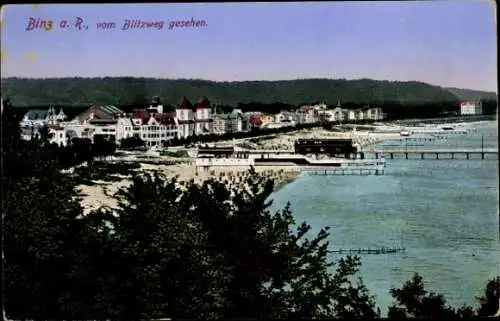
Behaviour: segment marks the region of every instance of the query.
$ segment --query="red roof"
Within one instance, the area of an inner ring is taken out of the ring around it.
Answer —
[[[200,109],[205,109],[210,108],[210,104],[209,100],[205,97],[203,97],[199,104],[197,108]]]
[[[134,110],[132,117],[134,119],[142,119],[142,123],[147,123],[151,117],[149,113],[146,109],[137,109],[139,110]]]
[[[179,109],[193,109],[193,106],[185,96],[184,95],[179,105]]]
[[[176,125],[175,120],[175,113],[161,113],[163,114],[159,114],[155,115],[155,119],[162,125],[168,125],[173,126],[171,125]]]

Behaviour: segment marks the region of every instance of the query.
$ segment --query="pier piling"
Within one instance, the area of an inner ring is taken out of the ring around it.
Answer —
[[[453,160],[460,159],[464,159],[460,157],[456,158],[456,154],[463,154],[467,160],[471,159],[469,155],[481,155],[477,159],[485,160],[487,155],[498,155],[498,150],[482,150],[466,149],[434,150],[410,150],[402,149],[400,150],[372,151],[378,157],[383,157],[384,152],[390,159],[394,159],[396,155],[401,155],[401,159],[412,159],[408,156],[411,154],[420,154],[420,159],[427,159],[424,155],[435,155],[435,158],[429,158],[438,160],[441,159]],[[444,154],[449,155],[448,157],[441,158],[439,157]]]
[[[407,252],[405,248],[395,247],[397,248],[392,248],[380,247],[382,248],[377,248],[373,249],[371,248],[367,248],[361,249],[363,248],[353,249],[342,249],[332,250],[328,251],[331,253],[346,254],[391,254]]]

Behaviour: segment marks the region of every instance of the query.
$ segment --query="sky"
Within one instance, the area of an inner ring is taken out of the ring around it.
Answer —
[[[163,78],[192,78],[218,81],[279,80],[311,78],[355,79],[364,78],[395,81],[421,81],[440,86],[492,91],[497,91],[497,49],[495,6],[492,1],[456,0],[452,1],[332,2],[168,4],[91,4],[15,5],[1,6],[1,31],[2,77],[48,78],[53,77],[102,77],[125,76]],[[126,19],[149,22],[164,21],[163,29],[147,28],[122,29]],[[28,29],[30,18],[54,21],[50,31],[43,28]],[[182,27],[174,21],[198,21],[199,26]],[[116,29],[99,29],[97,24],[115,22]],[[76,17],[83,19],[82,30],[75,28]],[[61,28],[61,20],[68,20],[69,27]]]

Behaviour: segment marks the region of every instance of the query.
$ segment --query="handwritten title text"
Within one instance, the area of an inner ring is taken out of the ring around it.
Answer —
[[[113,30],[115,29],[123,31],[139,29],[140,30],[148,29],[157,30],[162,30],[166,26],[167,30],[182,28],[203,28],[209,26],[205,20],[197,20],[192,18],[187,20],[174,20],[166,21],[162,20],[156,21],[152,21],[137,19],[124,19],[123,23],[120,25],[113,21],[96,23],[96,29],[101,30]],[[45,19],[30,17],[25,30],[28,31],[39,30],[52,31],[57,28],[62,29],[74,29],[80,31],[84,31],[89,29],[89,25],[85,23],[84,19],[80,17],[77,17],[73,19],[64,19],[58,22],[51,19]]]

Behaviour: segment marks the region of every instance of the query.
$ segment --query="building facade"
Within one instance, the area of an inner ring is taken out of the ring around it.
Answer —
[[[24,140],[29,140],[33,137],[38,136],[42,127],[51,125],[55,125],[62,122],[66,120],[66,116],[61,107],[58,114],[54,108],[55,107],[51,106],[47,109],[31,109],[25,114],[20,122],[21,136]]]
[[[194,115],[196,110],[189,100],[184,96],[183,97],[176,111],[176,116],[178,123],[178,138],[186,138],[194,134],[195,126]]]
[[[222,114],[218,114],[213,116],[213,134],[220,135],[221,135],[225,134],[228,127],[228,118],[227,116]]]
[[[205,97],[203,97],[196,108],[195,117],[194,116],[195,126],[195,135],[207,135],[213,133],[213,122],[212,109],[209,100]]]
[[[483,111],[482,106],[482,102],[480,101],[469,101],[465,102],[460,103],[460,114],[463,115],[482,115]]]

